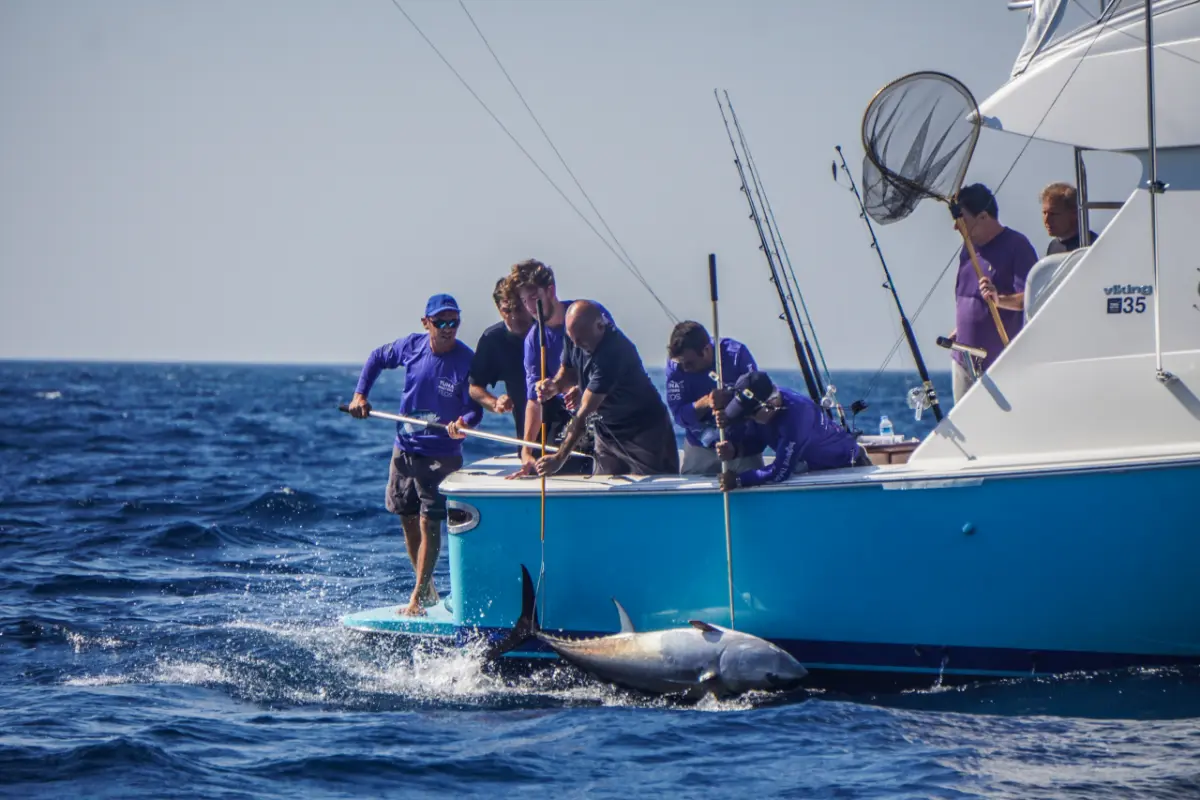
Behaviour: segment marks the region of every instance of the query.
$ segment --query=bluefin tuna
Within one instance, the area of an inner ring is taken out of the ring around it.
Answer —
[[[798,688],[808,672],[794,657],[777,646],[758,637],[694,619],[685,627],[638,633],[624,607],[613,597],[620,622],[620,632],[612,635],[581,639],[560,638],[543,632],[538,624],[534,584],[527,569],[522,565],[522,614],[511,632],[488,652],[494,658],[512,650],[532,638],[544,643],[566,661],[602,681],[628,689],[651,694],[684,694],[695,698],[710,693],[720,697],[735,696],[751,690],[786,691]]]

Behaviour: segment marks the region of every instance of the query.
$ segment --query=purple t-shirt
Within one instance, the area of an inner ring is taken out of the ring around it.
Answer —
[[[984,349],[989,354],[980,367],[985,370],[993,363],[1003,346],[990,311],[979,290],[979,280],[964,245],[961,251],[956,286],[956,338],[959,343]],[[1037,252],[1025,236],[1009,228],[1005,228],[985,245],[975,247],[983,274],[991,279],[1000,295],[1023,293],[1028,272],[1038,259]],[[1016,336],[1024,325],[1024,311],[997,309],[1010,339]],[[952,357],[961,365],[966,366],[964,354],[956,350]]]
[[[667,401],[675,423],[685,431],[686,441],[694,446],[712,448],[719,437],[710,416],[704,423],[698,418],[693,403],[712,392],[717,384],[709,372],[687,373],[672,359],[668,359],[666,367],[666,389]],[[757,369],[752,355],[745,345],[733,339],[721,338],[722,375],[726,389],[731,388],[740,376]],[[744,438],[748,438],[739,457],[761,453],[766,445],[761,436],[745,437],[761,426],[749,422],[732,425],[726,432],[730,441],[741,443]]]
[[[755,424],[760,429],[776,454],[772,464],[759,469],[742,472],[739,476],[741,484],[747,487],[787,481],[798,463],[806,462],[811,471],[852,466],[858,445],[854,437],[834,422],[826,412],[808,397],[780,386],[779,391],[785,403],[767,425]]]
[[[401,415],[420,418],[447,424],[462,417],[472,428],[482,420],[482,408],[469,397],[469,372],[473,356],[471,348],[459,341],[449,353],[435,354],[430,347],[428,334],[415,333],[373,350],[364,365],[355,392],[367,396],[383,369],[405,368],[405,384],[399,411]],[[444,429],[419,427],[398,422],[395,446],[406,452],[429,456],[461,455],[461,440],[451,439]]]

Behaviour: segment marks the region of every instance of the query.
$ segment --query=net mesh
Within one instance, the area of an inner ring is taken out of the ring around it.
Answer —
[[[924,72],[906,76],[884,87],[875,97],[864,114],[862,132],[865,155],[863,166],[864,204],[872,219],[882,225],[906,218],[925,197],[949,201],[960,188],[979,133],[977,104],[967,88],[952,77],[940,73]]]

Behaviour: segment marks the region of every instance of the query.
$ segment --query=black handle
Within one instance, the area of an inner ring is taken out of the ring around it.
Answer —
[[[954,341],[948,338],[943,336],[939,336],[936,340],[936,344],[940,347],[951,349]]]
[[[342,412],[349,413],[350,410],[348,404],[342,404],[338,406],[338,410]]]
[[[710,287],[711,301],[715,304],[718,300],[717,278],[716,263],[716,258],[715,254],[709,254],[709,269]]]

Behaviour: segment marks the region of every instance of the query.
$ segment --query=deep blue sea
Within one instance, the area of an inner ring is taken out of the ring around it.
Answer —
[[[341,631],[338,619],[348,611],[399,602],[413,585],[397,520],[382,509],[393,427],[385,422],[352,420],[334,409],[352,394],[358,367],[55,364],[0,362],[0,795],[16,797],[248,797],[462,796],[647,797],[931,798],[1200,797],[1200,674],[1173,670],[1139,670],[861,697],[816,694],[786,702],[746,699],[687,707],[641,699],[591,682],[569,688],[489,677],[471,654],[384,649]],[[920,433],[903,401],[916,376],[885,373],[859,423],[870,432],[887,412],[901,432]],[[372,395],[378,408],[395,408],[400,380],[388,374]],[[844,403],[862,394],[870,374],[835,375]],[[491,416],[489,429],[509,434],[511,422]],[[471,442],[467,459],[496,451]],[[937,381],[948,400],[947,375]]]

